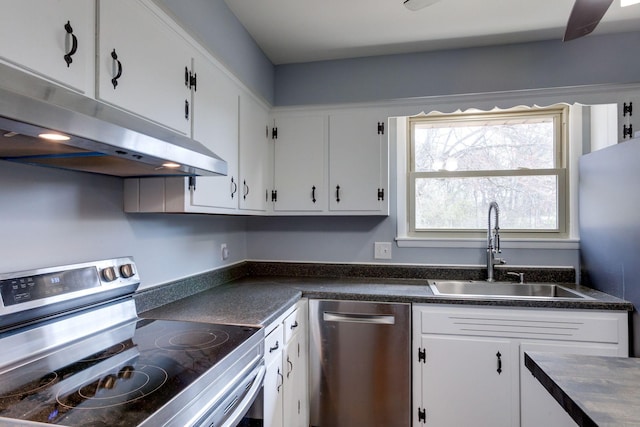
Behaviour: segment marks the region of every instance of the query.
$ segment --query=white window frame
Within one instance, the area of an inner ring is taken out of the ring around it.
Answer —
[[[568,166],[566,156],[567,126],[568,105],[555,105],[550,107],[534,107],[528,108],[520,107],[504,110],[495,110],[487,112],[472,111],[447,114],[432,114],[409,117],[408,126],[409,141],[407,157],[409,164],[409,171],[407,175],[409,226],[409,236],[418,237],[448,237],[452,238],[467,237],[479,237],[487,230],[451,229],[446,230],[438,229],[418,230],[415,226],[415,181],[422,178],[448,178],[514,176],[553,175],[557,177],[558,188],[557,215],[558,225],[555,230],[510,230],[502,229],[503,235],[514,237],[559,238],[567,237],[568,222],[567,207],[566,201],[569,194],[568,182],[566,178]],[[413,170],[414,125],[436,123],[480,122],[484,120],[507,120],[533,118],[538,117],[552,118],[554,125],[554,167],[550,169],[502,170],[446,171],[434,171],[422,172]]]
[[[556,104],[548,107],[520,107],[503,110],[494,109],[490,111],[468,110],[463,113],[457,110],[456,114],[488,114],[500,111],[504,114],[526,111],[532,112],[546,110],[563,109],[563,118],[560,127],[562,141],[558,147],[561,150],[558,157],[559,167],[554,168],[559,180],[559,227],[558,231],[516,230],[502,230],[504,247],[575,249],[579,243],[572,222],[574,218],[570,208],[575,202],[575,195],[570,192],[571,185],[576,182],[575,177],[578,153],[569,141],[571,132],[580,130],[580,120],[574,120],[575,124],[568,123],[570,116],[579,118],[580,111],[574,113],[568,104]],[[413,178],[410,178],[410,155],[411,145],[410,141],[411,131],[410,121],[413,116],[395,118],[396,123],[397,163],[398,216],[396,241],[400,247],[481,247],[486,237],[486,231],[479,230],[471,231],[442,231],[416,232],[411,230],[409,216],[412,211]],[[431,115],[442,117],[442,113],[435,112]],[[574,132],[576,137],[580,138],[580,132]],[[418,116],[427,117],[430,115],[422,113]],[[437,172],[444,175],[448,172]]]

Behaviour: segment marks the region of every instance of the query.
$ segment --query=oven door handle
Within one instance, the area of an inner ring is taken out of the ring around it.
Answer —
[[[235,427],[240,422],[255,400],[263,386],[263,381],[265,376],[266,370],[264,363],[262,363],[254,370],[255,374],[255,377],[252,385],[250,389],[241,401],[237,403],[235,407],[220,427]]]

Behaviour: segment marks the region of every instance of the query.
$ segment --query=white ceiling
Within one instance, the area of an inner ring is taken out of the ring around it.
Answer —
[[[224,0],[274,64],[282,64],[334,59],[504,44],[539,40],[562,39],[566,23],[573,5],[573,0],[443,0],[427,8],[414,12],[405,8],[402,0]],[[593,34],[640,30],[640,4],[621,8],[619,0],[615,0]]]

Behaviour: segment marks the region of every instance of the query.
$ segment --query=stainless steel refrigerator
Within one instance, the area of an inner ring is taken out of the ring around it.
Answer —
[[[631,302],[640,308],[640,138],[635,138],[582,156],[580,160],[579,179],[579,220],[580,242],[581,283]],[[640,356],[640,318],[636,309],[632,316],[630,347],[634,356]]]

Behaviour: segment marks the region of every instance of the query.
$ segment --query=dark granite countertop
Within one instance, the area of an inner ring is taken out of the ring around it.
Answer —
[[[201,292],[164,304],[141,313],[141,317],[196,321],[212,323],[221,323],[265,326],[282,314],[301,297],[331,299],[416,303],[434,303],[518,307],[591,309],[628,311],[634,309],[630,303],[594,290],[569,284],[564,286],[576,289],[594,299],[590,300],[521,300],[498,298],[466,298],[435,296],[424,279],[362,278],[331,278],[276,276],[249,277],[237,279]]]
[[[570,355],[531,352],[525,354],[525,365],[567,412],[578,425],[585,427],[597,426],[601,427],[640,426],[640,358]]]

